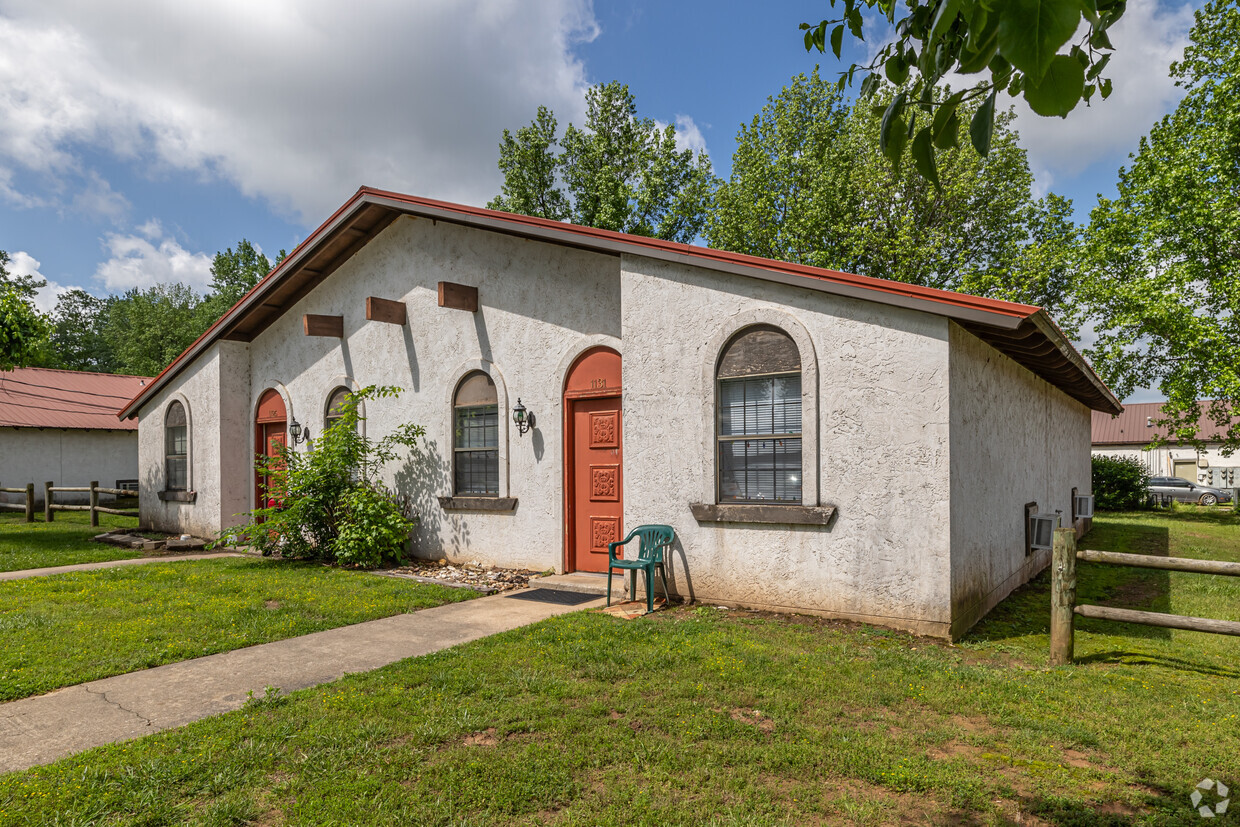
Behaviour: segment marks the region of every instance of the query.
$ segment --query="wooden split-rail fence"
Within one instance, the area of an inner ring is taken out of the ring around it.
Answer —
[[[1176,629],[1240,636],[1240,622],[1076,603],[1076,564],[1078,560],[1105,564],[1240,577],[1240,563],[1223,561],[1168,557],[1076,549],[1075,531],[1070,528],[1055,529],[1052,555],[1051,628],[1050,665],[1064,665],[1072,662],[1074,645],[1074,620],[1076,616]]]
[[[108,494],[117,497],[135,497],[137,492],[124,489],[101,487],[97,481],[91,481],[88,486],[56,486],[51,481],[44,483],[44,522],[53,522],[55,511],[90,511],[90,525],[96,528],[99,524],[99,512],[120,516],[139,517],[138,509],[121,509],[106,507],[99,503],[99,494]],[[23,488],[0,488],[0,493],[16,493],[25,495],[25,503],[0,503],[0,510],[20,510],[25,512],[25,522],[33,522],[35,511],[34,483],[29,483]],[[89,493],[89,504],[76,504],[54,503],[55,493],[71,493]]]

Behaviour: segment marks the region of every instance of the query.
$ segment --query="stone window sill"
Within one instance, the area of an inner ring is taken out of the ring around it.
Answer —
[[[734,523],[829,526],[834,518],[837,509],[833,506],[817,506],[758,504],[712,504],[696,503],[690,505],[691,512],[698,522]]]
[[[174,502],[195,503],[197,494],[197,491],[174,491],[166,490],[158,492],[158,497],[161,501],[170,502]]]
[[[510,512],[516,510],[518,499],[514,497],[460,496],[442,496],[438,498],[442,509],[446,511],[471,511]]]

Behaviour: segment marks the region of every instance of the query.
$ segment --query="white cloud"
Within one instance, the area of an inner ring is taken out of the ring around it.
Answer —
[[[30,276],[36,279],[46,281],[46,285],[38,291],[34,298],[35,307],[44,313],[50,313],[54,308],[58,297],[71,288],[64,287],[49,279],[40,272],[41,262],[24,251],[17,251],[11,254],[10,262],[5,267],[11,274],[17,276]]]
[[[1057,177],[1073,177],[1094,162],[1113,159],[1118,167],[1125,155],[1136,150],[1139,140],[1163,114],[1173,109],[1183,94],[1169,77],[1170,63],[1181,58],[1193,20],[1192,6],[1167,7],[1159,3],[1130,3],[1123,18],[1108,32],[1116,49],[1104,75],[1113,79],[1113,94],[1103,101],[1096,94],[1091,106],[1078,105],[1065,119],[1038,116],[1021,100],[1016,105],[1016,127],[1028,152],[1030,164],[1038,180],[1038,189],[1044,191],[1052,187]]]
[[[677,148],[681,150],[689,149],[695,153],[707,151],[706,141],[699,127],[690,116],[678,113],[675,117],[675,131]]]
[[[147,288],[159,283],[182,282],[201,292],[205,292],[211,281],[210,269],[213,258],[205,253],[191,253],[173,239],[156,237],[152,238],[129,234],[112,233],[105,236],[104,247],[110,257],[98,266],[95,276],[110,291],[122,291],[132,288]],[[151,221],[139,228],[150,230]]]
[[[570,48],[599,34],[589,0],[472,0],[376,0],[360,8],[330,0],[202,0],[190,4],[140,0],[119,4],[82,0],[7,0],[0,21],[0,165],[0,194],[12,201],[43,196],[13,191],[3,168],[20,171],[43,187],[91,187],[92,175],[79,149],[84,146],[125,159],[156,176],[172,169],[228,180],[240,190],[316,225],[362,183],[477,204],[498,192],[497,145],[502,129],[528,123],[540,103],[550,106],[563,122],[584,120],[584,70]],[[127,206],[101,188],[82,202],[112,218]]]
[[[130,210],[130,203],[123,195],[113,190],[110,184],[96,172],[92,170],[86,175],[86,187],[77,193],[72,200],[73,209],[89,216],[106,219],[118,224]]]

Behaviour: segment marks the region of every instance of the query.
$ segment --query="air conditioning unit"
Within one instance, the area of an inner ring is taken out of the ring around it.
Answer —
[[[1075,496],[1075,511],[1078,518],[1092,518],[1094,515],[1094,495],[1090,494]]]
[[[1030,516],[1030,547],[1034,550],[1040,550],[1053,549],[1054,530],[1058,527],[1059,515],[1055,513],[1034,514]]]

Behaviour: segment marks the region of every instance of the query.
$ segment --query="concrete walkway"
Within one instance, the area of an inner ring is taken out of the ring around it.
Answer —
[[[212,553],[170,555],[158,557],[132,558],[62,566],[0,572],[0,581],[18,580],[33,577],[105,569],[124,566],[198,560],[225,557],[239,557],[247,555],[236,552],[210,552]]]
[[[334,680],[348,673],[369,671],[408,657],[419,656],[569,612],[602,606],[602,599],[575,606],[541,603],[498,595],[433,608],[76,685],[41,696],[0,704],[0,774],[43,764],[92,747],[135,738],[240,708],[250,692],[261,699],[267,686],[279,687],[285,693]]]

